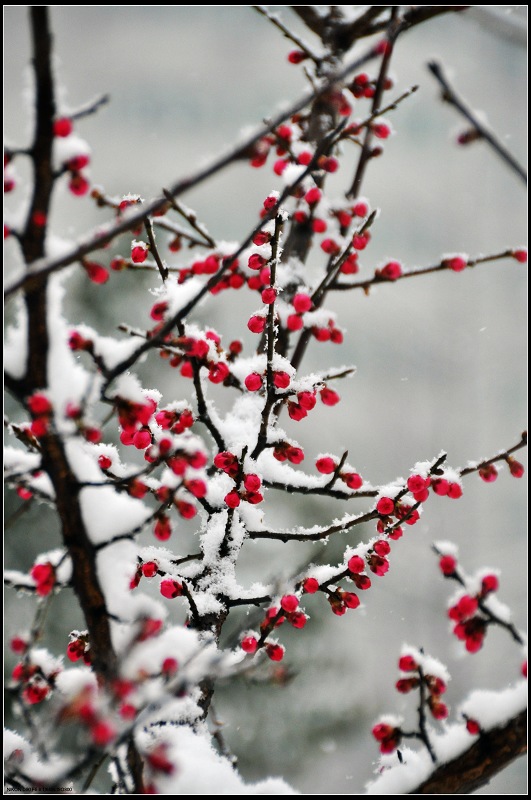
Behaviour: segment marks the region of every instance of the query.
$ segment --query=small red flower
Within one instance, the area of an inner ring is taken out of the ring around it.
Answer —
[[[109,457],[105,455],[101,455],[98,459],[98,464],[102,470],[109,470],[112,465],[112,461]]]
[[[320,391],[321,402],[326,405],[331,406],[335,405],[339,402],[340,398],[338,394],[333,390],[326,387]]]
[[[106,283],[109,279],[109,273],[106,268],[96,262],[83,261],[82,264],[90,280],[95,283],[100,285]]]
[[[488,483],[496,480],[498,476],[498,472],[494,464],[487,464],[479,469],[478,473],[482,480]]]
[[[147,258],[148,254],[148,247],[145,243],[141,242],[132,244],[131,249],[131,260],[135,263],[139,264],[145,262]]]
[[[276,297],[276,290],[272,287],[266,287],[261,293],[261,298],[263,303],[267,305],[271,305],[275,301]]]
[[[349,560],[347,565],[350,572],[354,574],[362,573],[365,569],[366,565],[364,559],[357,555],[353,555]]]
[[[258,642],[255,636],[245,636],[241,641],[240,645],[242,649],[245,653],[252,654],[257,651]]]
[[[304,592],[307,593],[312,594],[317,592],[319,588],[319,583],[316,578],[309,577],[304,580],[302,586]]]
[[[418,665],[415,659],[412,655],[407,654],[400,657],[398,664],[398,668],[402,671],[410,672],[411,671],[415,671],[418,669]]]
[[[524,466],[513,458],[508,456],[507,461],[512,477],[521,478],[524,474]]]
[[[165,597],[169,599],[173,599],[182,595],[183,591],[182,584],[175,580],[171,579],[166,579],[161,581],[160,588],[160,593]]]
[[[254,315],[249,318],[247,325],[248,329],[253,333],[260,334],[265,330],[266,324],[266,318]]]
[[[290,594],[291,595],[285,595],[281,598],[280,603],[281,608],[286,612],[290,613],[294,612],[298,608],[299,602],[298,598],[294,595]]]
[[[479,723],[474,719],[468,718],[466,721],[466,728],[468,732],[472,735],[479,735],[481,731]]]
[[[323,474],[330,474],[334,472],[336,468],[336,464],[335,460],[330,457],[323,457],[316,460],[316,466],[317,470]]]
[[[240,504],[240,496],[236,490],[232,490],[224,498],[225,502],[229,508],[237,508]]]
[[[393,514],[395,510],[395,504],[394,500],[388,497],[382,497],[378,502],[376,508],[379,514],[383,516],[387,516]]]
[[[294,64],[298,64],[309,57],[303,51],[299,50],[293,50],[288,54],[287,59],[289,63]]]
[[[155,524],[154,531],[154,535],[157,539],[161,541],[165,541],[170,538],[172,533],[172,529],[171,524],[169,518],[165,515],[160,515]]]
[[[449,555],[443,555],[440,559],[439,566],[443,575],[447,577],[452,576],[455,572],[457,564],[456,560],[453,556]]]
[[[384,278],[391,281],[397,280],[403,273],[401,265],[398,261],[390,261],[382,268],[378,272],[379,275]]]
[[[297,313],[304,313],[310,310],[313,304],[311,298],[308,294],[304,293],[298,293],[293,297],[292,304]]]
[[[267,656],[273,661],[281,661],[284,656],[285,650],[283,646],[278,644],[268,643],[265,648]]]
[[[246,377],[244,381],[245,385],[248,390],[252,392],[259,391],[262,387],[262,376],[254,371]]]
[[[53,132],[55,136],[63,138],[67,137],[71,134],[73,129],[73,125],[71,119],[66,117],[62,117],[55,120],[53,126]]]
[[[157,574],[158,570],[158,565],[156,561],[147,561],[142,564],[141,570],[144,577],[149,578],[153,577]]]
[[[273,382],[276,388],[281,389],[285,389],[289,387],[291,380],[289,374],[283,371],[277,371],[273,373]]]
[[[320,200],[322,196],[321,191],[317,187],[313,187],[307,191],[305,195],[305,199],[309,206],[313,206],[317,204]]]
[[[51,592],[56,582],[55,569],[49,561],[45,563],[38,563],[32,567],[30,574],[36,584],[36,592],[41,596],[46,596]]]

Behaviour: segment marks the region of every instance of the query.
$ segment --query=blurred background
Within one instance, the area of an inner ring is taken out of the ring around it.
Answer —
[[[320,596],[307,599],[312,622],[302,631],[280,633],[288,648],[285,662],[294,677],[286,686],[235,684],[219,689],[214,704],[228,746],[238,755],[241,772],[250,780],[276,773],[306,794],[357,794],[372,775],[378,749],[369,732],[377,715],[388,712],[407,713],[414,702],[394,692],[399,651],[405,641],[446,662],[453,679],[447,697],[453,709],[471,688],[500,688],[519,677],[521,655],[503,631],[491,631],[480,654],[466,657],[450,635],[444,609],[452,589],[439,575],[430,543],[443,539],[456,542],[464,568],[494,567],[501,570],[500,600],[511,607],[517,627],[525,626],[526,500],[524,486],[504,469],[493,485],[469,476],[460,502],[433,497],[419,522],[394,546],[389,574],[374,581],[363,608],[335,618]],[[407,476],[414,463],[448,452],[448,464],[457,467],[486,458],[516,443],[526,425],[526,266],[509,259],[457,273],[450,272],[378,287],[367,297],[360,292],[335,294],[327,304],[347,331],[343,345],[311,344],[304,365],[305,372],[355,363],[357,375],[337,387],[343,402],[334,409],[320,405],[305,421],[281,423],[304,448],[309,472],[317,453],[349,451],[349,462],[374,485]],[[136,192],[148,201],[164,187],[202,166],[308,87],[302,69],[286,62],[292,44],[250,6],[51,6],[60,112],[67,113],[106,93],[111,103],[75,126],[92,150],[90,180],[112,196]],[[526,6],[477,6],[465,13],[439,17],[403,35],[393,55],[391,99],[418,83],[420,90],[387,116],[397,133],[384,144],[384,155],[370,163],[362,192],[380,212],[370,245],[360,258],[363,276],[392,256],[409,269],[438,263],[443,253],[490,254],[525,243],[527,226],[526,193],[519,179],[481,142],[460,148],[455,138],[466,127],[451,108],[441,102],[439,89],[425,64],[439,59],[457,90],[484,118],[521,163],[526,160]],[[255,225],[263,198],[280,183],[271,170],[271,162],[258,171],[241,162],[182,197],[217,240],[239,242]],[[68,279],[67,317],[113,335],[119,322],[147,327],[152,299],[145,291],[158,285],[154,276],[114,272],[104,289],[77,272]],[[4,6],[4,131],[8,146],[25,146],[31,141],[32,107],[28,6]],[[242,582],[288,576],[307,560],[338,563],[346,546],[374,535],[372,526],[321,547],[250,543],[244,550],[240,571]],[[38,553],[58,544],[56,519],[46,509],[35,505],[7,532],[5,566],[28,569]],[[345,504],[270,493],[266,517],[271,527],[323,524],[348,510]],[[248,353],[253,343],[244,323],[258,304],[245,292],[227,292],[203,305],[197,317],[230,339],[243,337]],[[55,195],[50,224],[57,237],[71,241],[110,218],[88,198],[75,198],[60,184]],[[190,385],[155,359],[138,369],[144,385],[161,389],[164,403],[188,395]],[[66,599],[58,598],[48,634],[51,648],[62,651],[66,631],[80,625]],[[479,793],[521,794],[526,788],[526,765],[522,758]],[[31,623],[32,604],[6,594],[6,634]],[[6,198],[6,219],[18,218],[27,200],[25,164],[15,161],[20,186]],[[339,199],[351,182],[357,152],[351,147],[329,185]],[[269,6],[290,27],[318,47],[288,6]],[[16,244],[6,241],[6,277],[19,268]],[[127,238],[101,258],[107,265],[113,253],[129,254]],[[194,540],[194,529],[183,526],[179,550]],[[182,264],[187,255],[164,252],[169,264]],[[9,491],[6,496],[7,518],[19,505]],[[309,262],[310,275],[322,263],[316,250]],[[5,413],[14,413],[8,397]]]

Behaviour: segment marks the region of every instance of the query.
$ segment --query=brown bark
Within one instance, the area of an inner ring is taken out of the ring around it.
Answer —
[[[527,711],[524,710],[505,725],[483,733],[475,743],[464,753],[452,761],[441,766],[425,781],[408,794],[463,794],[472,792],[489,783],[492,778],[518,757],[527,752]]]

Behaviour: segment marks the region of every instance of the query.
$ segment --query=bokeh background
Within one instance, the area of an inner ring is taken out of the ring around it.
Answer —
[[[406,712],[413,703],[393,691],[398,653],[403,641],[421,647],[447,664],[452,675],[448,698],[453,708],[471,687],[500,688],[519,676],[520,654],[503,631],[492,631],[479,655],[464,656],[449,634],[444,608],[451,588],[440,578],[430,544],[443,538],[456,542],[465,568],[496,567],[502,571],[500,599],[511,607],[517,626],[525,626],[526,562],[526,498],[523,484],[503,470],[494,485],[469,476],[460,502],[433,497],[418,524],[395,546],[389,574],[375,581],[364,608],[337,619],[319,598],[308,599],[311,624],[294,635],[282,632],[292,679],[285,687],[242,682],[221,688],[214,703],[227,742],[247,779],[280,774],[306,794],[357,794],[371,777],[378,750],[369,733],[375,717],[384,712]],[[357,374],[338,388],[343,402],[333,410],[322,406],[300,423],[284,423],[305,448],[307,465],[318,452],[349,450],[349,461],[374,484],[406,476],[414,463],[446,452],[453,467],[484,458],[517,442],[526,424],[526,267],[508,259],[459,274],[447,273],[380,287],[367,298],[362,293],[334,295],[328,304],[347,331],[342,346],[312,344],[304,366],[308,372],[332,365],[356,364]],[[68,112],[107,92],[112,102],[75,127],[92,148],[91,181],[113,196],[133,192],[149,200],[175,180],[207,162],[308,87],[302,69],[286,62],[292,45],[250,6],[51,6],[61,111]],[[366,276],[387,257],[397,258],[408,268],[437,263],[444,252],[487,254],[525,243],[527,221],[525,188],[482,142],[459,148],[455,136],[465,127],[441,96],[425,64],[434,57],[442,62],[460,94],[479,110],[521,163],[526,161],[526,6],[490,6],[441,17],[403,35],[393,57],[394,97],[417,83],[420,90],[388,116],[398,134],[385,142],[385,154],[370,164],[362,191],[381,212],[373,230],[373,240],[361,259]],[[240,241],[254,225],[263,199],[278,183],[269,166],[257,171],[240,162],[183,197],[217,240]],[[113,273],[108,286],[96,287],[81,274],[70,276],[67,313],[72,322],[87,322],[112,335],[119,323],[147,326],[153,277]],[[4,129],[8,145],[28,145],[31,133],[32,108],[28,6],[4,6]],[[308,559],[337,563],[346,540],[322,547],[248,544],[240,567],[243,581],[288,576]],[[29,568],[36,554],[57,544],[57,522],[44,507],[34,507],[9,529],[5,549],[6,567]],[[54,234],[70,241],[108,219],[88,198],[76,199],[59,186],[50,219]],[[346,505],[277,494],[267,506],[271,526],[324,523],[344,513]],[[257,300],[235,291],[203,306],[198,316],[228,338],[243,337],[250,348],[245,323]],[[145,386],[158,386],[167,401],[185,396],[190,386],[155,360],[139,368]],[[58,599],[46,637],[55,651],[64,648],[64,631],[81,625],[68,602]],[[525,793],[525,762],[522,758],[479,793]],[[31,602],[15,599],[7,591],[5,629],[8,636],[31,621]],[[7,219],[17,217],[26,202],[25,165],[16,163],[21,185],[7,198]],[[331,183],[339,199],[353,175],[356,153],[352,147]],[[296,32],[304,29],[288,6],[270,6]],[[6,242],[6,276],[18,268],[15,242]],[[373,529],[353,529],[348,544],[373,536]],[[7,517],[19,503],[6,493]],[[316,251],[308,267],[311,275],[321,262]],[[183,527],[183,550],[195,534]],[[128,253],[126,240],[112,252]]]

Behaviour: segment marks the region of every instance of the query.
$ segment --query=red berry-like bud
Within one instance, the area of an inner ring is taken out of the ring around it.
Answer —
[[[341,592],[341,598],[346,607],[350,609],[354,609],[360,606],[360,601],[358,597],[355,593],[347,592]]]
[[[73,125],[71,120],[66,117],[55,119],[53,126],[53,132],[55,136],[59,137],[64,138],[70,135],[73,129]]]
[[[35,393],[27,400],[28,408],[32,415],[38,416],[50,414],[53,408],[51,403],[47,397],[43,394]]]
[[[471,618],[477,610],[478,606],[478,602],[476,598],[469,595],[463,595],[455,605],[449,609],[448,614],[449,618],[459,622]]]
[[[285,651],[284,647],[278,644],[268,643],[265,648],[267,656],[273,661],[280,661],[283,659]]]
[[[478,473],[482,480],[486,482],[494,482],[498,476],[498,472],[494,464],[487,464],[479,469]]]
[[[163,660],[161,667],[161,673],[166,676],[170,676],[175,674],[178,671],[179,665],[178,661],[174,658],[168,657]]]
[[[274,195],[270,195],[263,201],[263,206],[266,211],[270,211],[276,207],[278,201],[278,197],[273,194]]]
[[[323,457],[316,460],[316,466],[317,470],[323,474],[330,474],[334,472],[336,468],[336,463],[334,459],[330,457]]]
[[[418,665],[414,657],[410,655],[406,654],[406,655],[401,656],[398,662],[398,668],[402,671],[410,672],[411,671],[415,671],[418,669]]]
[[[245,475],[243,483],[246,490],[250,492],[257,492],[261,486],[261,480],[259,476],[253,473],[248,473],[250,474]]]
[[[109,722],[102,720],[100,720],[91,725],[90,730],[90,735],[93,743],[99,747],[104,747],[114,740],[117,733],[113,725]]]
[[[327,229],[327,223],[323,219],[317,218],[312,219],[312,229],[314,233],[324,233]]]
[[[418,686],[419,682],[418,678],[402,678],[397,681],[395,685],[396,690],[401,693],[407,693]]]
[[[391,132],[391,128],[388,124],[384,123],[377,123],[372,125],[372,130],[374,134],[377,138],[386,139],[390,136]]]
[[[90,280],[95,283],[100,285],[107,282],[109,278],[109,272],[101,265],[95,262],[82,261],[82,264]]]
[[[42,564],[38,563],[31,569],[30,574],[36,584],[36,592],[41,596],[47,596],[52,590],[56,581],[55,574],[55,570],[52,564],[48,562]]]
[[[524,474],[524,466],[513,458],[508,456],[507,462],[512,476],[516,478],[521,478]]]
[[[224,383],[222,382],[229,376],[230,372],[229,368],[226,363],[222,362],[218,362],[217,364],[214,364],[209,367],[208,379],[213,383],[216,384]]]
[[[356,490],[362,487],[363,481],[361,477],[358,473],[352,472],[354,473],[342,473],[340,477],[350,489]]]
[[[439,562],[439,566],[444,576],[448,577],[454,574],[456,570],[457,562],[453,556],[449,555],[445,555],[441,557]]]
[[[352,206],[352,211],[353,215],[360,217],[364,217],[368,215],[369,211],[369,206],[367,202],[363,201],[357,201],[353,207]]]
[[[232,490],[224,498],[225,502],[229,508],[237,508],[240,504],[240,498],[237,491]]]
[[[340,399],[339,395],[333,390],[326,387],[320,391],[321,400],[325,405],[332,406],[338,403]]]
[[[287,319],[287,326],[288,330],[293,331],[301,330],[304,324],[302,318],[297,314],[290,314]]]
[[[454,256],[444,259],[442,262],[442,264],[452,271],[459,272],[464,270],[467,266],[467,259],[461,256]]]
[[[141,427],[133,436],[133,444],[136,449],[142,450],[147,448],[151,443],[151,433],[148,427]]]
[[[162,301],[155,304],[150,311],[150,315],[153,320],[158,321],[163,320],[165,314],[168,309],[168,302]]]
[[[295,309],[297,313],[304,313],[310,310],[312,306],[312,299],[308,294],[304,293],[298,293],[293,297],[292,304]]]
[[[378,272],[379,275],[385,279],[393,281],[398,279],[403,274],[401,264],[397,261],[390,261],[380,270]]]
[[[196,507],[191,503],[181,500],[176,500],[175,505],[180,515],[185,519],[191,519],[196,516],[197,511]]]
[[[266,318],[255,315],[252,315],[248,321],[247,326],[250,331],[257,334],[261,334],[265,330],[266,324]]]
[[[407,484],[408,489],[414,494],[416,493],[420,493],[430,485],[430,478],[427,479],[417,474],[414,474],[408,479]]]
[[[395,510],[395,504],[394,500],[388,497],[382,497],[378,502],[376,508],[379,514],[383,516],[387,516],[393,514]]]
[[[288,54],[287,59],[289,63],[296,64],[300,63],[308,57],[303,51],[299,50],[293,50]]]
[[[280,605],[283,610],[288,613],[294,612],[298,607],[299,602],[298,598],[294,595],[284,595],[280,601]]]
[[[497,576],[493,574],[489,574],[482,579],[482,586],[481,591],[482,597],[489,593],[498,590],[499,586],[499,582]]]
[[[448,708],[445,703],[436,701],[429,702],[433,699],[431,697],[428,702],[433,717],[438,720],[447,719],[449,712]]]
[[[76,196],[83,196],[88,192],[89,188],[89,181],[79,172],[75,172],[77,173],[72,173],[69,183],[69,189],[72,194]]]
[[[277,295],[276,290],[272,287],[268,287],[261,292],[261,298],[263,303],[267,305],[271,305],[275,300]]]
[[[253,372],[246,377],[244,381],[245,385],[248,390],[252,392],[259,391],[262,387],[263,382],[260,374]]]
[[[306,625],[308,618],[302,611],[295,611],[288,616],[288,620],[293,627],[297,629],[302,629]]]
[[[322,196],[321,192],[316,186],[307,191],[305,195],[305,199],[309,206],[313,206],[317,204],[320,200]]]
[[[521,263],[526,263],[528,259],[527,249],[522,248],[512,251],[512,257],[516,260]]]
[[[98,464],[102,470],[108,470],[112,465],[112,461],[109,457],[105,455],[101,455],[98,459]]]
[[[144,577],[149,578],[153,577],[157,574],[158,566],[157,562],[153,561],[147,561],[142,564],[141,569],[142,573]]]
[[[377,555],[377,554],[373,554],[369,556],[368,563],[371,570],[378,576],[382,576],[386,574],[389,568],[389,563],[386,558]]]
[[[18,654],[22,654],[26,651],[28,646],[28,642],[23,637],[19,636],[14,636],[10,641],[10,647],[13,652]]]
[[[154,531],[154,536],[161,541],[165,541],[170,538],[172,533],[172,529],[171,524],[169,518],[165,515],[160,515],[155,524]]]
[[[278,371],[273,373],[273,382],[276,388],[281,389],[285,389],[289,387],[291,380],[289,374],[283,371]]]
[[[337,255],[340,251],[340,246],[335,240],[331,238],[326,238],[321,243],[321,248],[326,254],[331,255]]]
[[[391,548],[388,541],[384,540],[378,540],[373,547],[375,553],[380,556],[385,556],[389,554]]]
[[[252,654],[256,652],[258,644],[256,637],[252,636],[247,636],[242,639],[240,644],[242,649],[245,653]]]
[[[347,565],[350,572],[356,574],[362,573],[365,569],[366,564],[364,559],[357,555],[353,555],[349,560]]]
[[[312,594],[317,592],[319,588],[319,583],[316,578],[309,577],[304,580],[302,586],[304,592],[307,593]]]
[[[171,579],[166,579],[160,582],[160,593],[165,597],[169,599],[173,599],[182,595],[183,591],[183,587],[178,581]]]
[[[354,234],[352,241],[353,247],[357,250],[364,250],[369,242],[370,240],[370,235],[368,231],[364,232],[366,233],[360,234]]]
[[[142,243],[133,244],[131,248],[131,260],[135,263],[139,264],[144,262],[147,258],[148,252],[148,248],[146,244]]]
[[[459,499],[463,494],[461,486],[457,483],[450,483],[448,489],[447,496],[453,499]]]
[[[440,496],[447,496],[450,484],[448,480],[442,478],[440,479],[435,479],[432,483],[432,488],[435,493]]]
[[[480,735],[481,729],[479,723],[474,719],[469,718],[466,722],[466,728],[468,732],[472,735]]]

